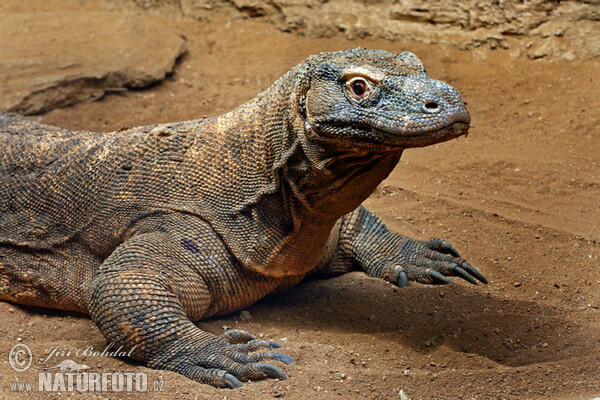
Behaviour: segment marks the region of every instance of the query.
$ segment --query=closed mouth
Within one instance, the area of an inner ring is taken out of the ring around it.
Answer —
[[[384,132],[380,132],[384,138],[385,141],[393,145],[404,147],[422,147],[450,140],[468,134],[469,124],[465,122],[457,121],[445,127],[436,130],[416,133],[412,134],[400,134],[402,135]]]
[[[469,123],[464,121],[457,121],[438,129],[426,131],[416,131],[410,132],[402,131],[391,132],[367,125],[360,126],[354,125],[352,128],[354,135],[345,137],[354,137],[366,142],[375,143],[386,146],[390,146],[402,148],[423,147],[453,139],[468,134]],[[328,124],[329,127],[339,126],[348,129],[347,125],[337,124]],[[321,132],[326,134],[327,129],[322,129]],[[334,136],[342,136],[338,131]],[[357,135],[357,131],[363,133]]]

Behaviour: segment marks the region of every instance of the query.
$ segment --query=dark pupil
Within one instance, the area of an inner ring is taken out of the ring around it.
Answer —
[[[364,82],[358,81],[353,83],[352,88],[355,94],[359,96],[363,95],[365,91],[365,86]]]

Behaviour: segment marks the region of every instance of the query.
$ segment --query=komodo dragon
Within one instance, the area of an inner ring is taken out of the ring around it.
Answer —
[[[309,275],[334,276],[358,269],[404,288],[410,281],[445,284],[451,282],[447,275],[487,282],[448,242],[438,239],[419,241],[388,231],[382,221],[360,205],[397,164],[404,149],[434,144],[467,134],[471,118],[458,92],[448,84],[429,78],[421,61],[412,54],[358,48],[308,57],[259,95],[231,112],[215,118],[138,127],[110,133],[78,132],[44,125],[14,114],[0,113],[0,299],[17,303],[88,313],[108,341],[131,351],[132,357],[147,366],[177,372],[196,381],[220,387],[240,387],[240,381],[287,377],[280,369],[266,360],[293,361],[288,355],[269,351],[280,346],[276,343],[257,339],[242,330],[230,330],[221,337],[199,329],[193,322],[245,308],[272,292],[288,289]]]

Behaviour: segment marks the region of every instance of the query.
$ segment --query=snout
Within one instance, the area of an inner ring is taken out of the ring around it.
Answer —
[[[425,87],[416,95],[419,100],[420,111],[426,114],[441,114],[446,117],[448,125],[452,124],[456,122],[460,122],[468,125],[471,121],[471,117],[463,101],[459,92],[451,86],[444,82],[435,80],[430,80],[429,88]]]

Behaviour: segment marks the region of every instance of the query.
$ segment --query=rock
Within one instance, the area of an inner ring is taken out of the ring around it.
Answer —
[[[339,0],[335,1],[315,0],[103,0],[103,4],[126,10],[137,9],[169,16],[179,14],[205,20],[218,13],[228,18],[239,18],[263,16],[283,31],[314,37],[344,36],[348,39],[362,38],[371,36],[394,40],[398,39],[455,46],[468,50],[483,47],[487,49],[510,48],[513,56],[524,54],[531,58],[544,58],[552,60],[585,60],[600,56],[600,10],[595,0],[579,1],[568,1],[532,0],[524,2],[485,2],[478,0],[451,0],[443,1],[413,0],[378,1],[370,0]],[[544,40],[551,36],[568,38],[562,42],[548,42]],[[525,53],[529,39],[536,43],[536,48]]]
[[[50,13],[22,13],[0,14],[0,110],[16,112],[23,114],[33,114],[85,100],[101,97],[107,91],[121,90],[128,87],[142,87],[163,79],[167,73],[172,72],[177,58],[185,52],[185,40],[175,30],[164,25],[158,17],[108,12],[54,12]]]
[[[250,312],[246,310],[242,310],[240,313],[240,319],[243,321],[247,321],[252,319],[253,318]]]

